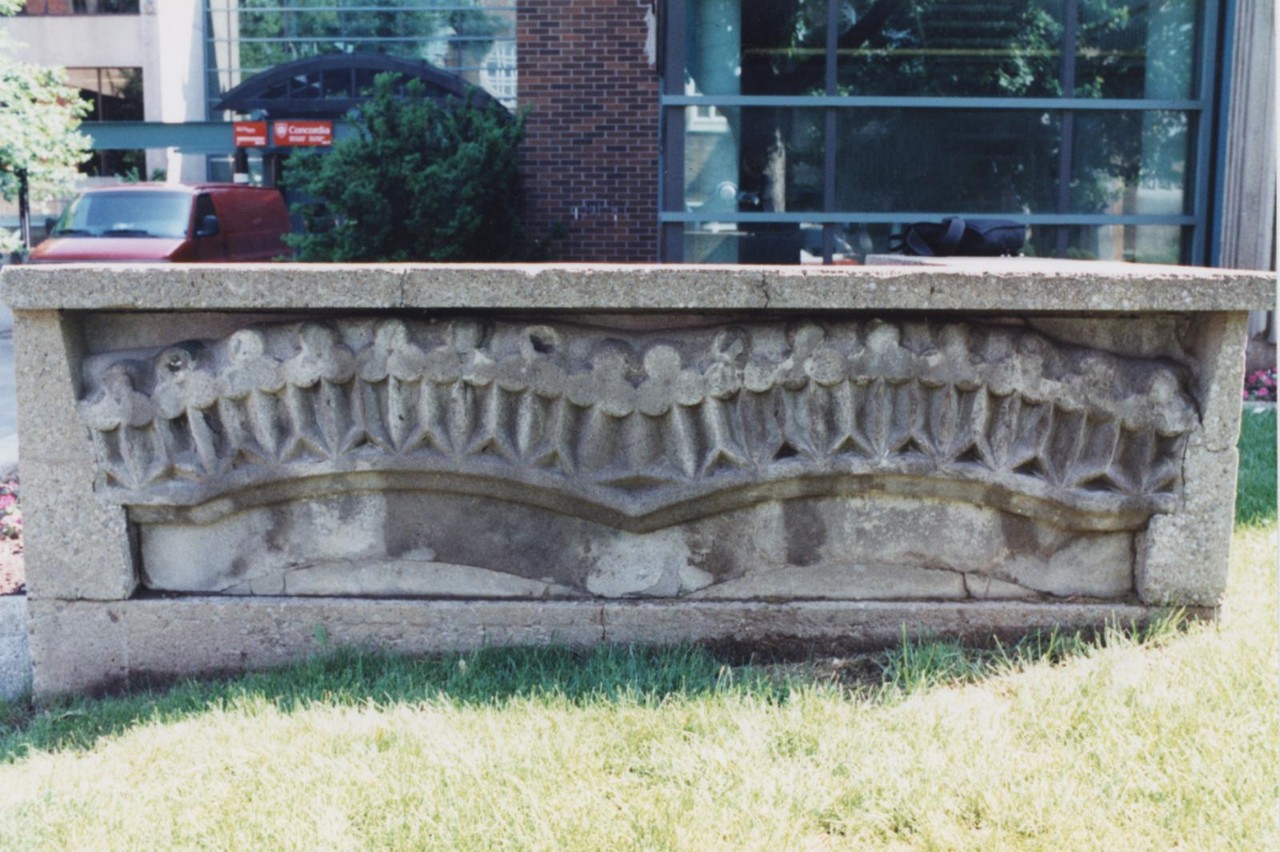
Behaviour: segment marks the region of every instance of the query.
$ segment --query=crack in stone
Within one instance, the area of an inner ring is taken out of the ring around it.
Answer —
[[[762,308],[767,309],[771,307],[771,296],[766,277],[762,274],[758,282],[758,284],[763,301]]]
[[[407,308],[407,287],[410,272],[404,268],[399,275],[398,288],[397,308],[402,309]]]
[[[952,571],[961,574],[967,598],[975,600],[992,600],[988,595],[980,596],[975,593],[976,584],[979,582],[978,577],[986,581],[988,590],[992,581],[1015,587],[1026,592],[1031,596],[1038,599],[1045,597],[1047,593],[1028,586],[1022,583],[977,572],[966,572],[953,569],[939,569]],[[1048,597],[1058,597],[1053,594]]]
[[[959,575],[962,579],[967,599],[978,600],[991,600],[991,597],[980,597],[974,592],[975,586],[979,579],[987,581],[988,589],[991,582],[998,582],[1024,591],[1038,599],[1060,597],[1051,593],[1028,586],[1024,583],[978,571],[971,571],[938,565],[932,565],[922,569],[949,573]]]

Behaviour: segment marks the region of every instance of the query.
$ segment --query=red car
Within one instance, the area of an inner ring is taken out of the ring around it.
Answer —
[[[289,213],[279,190],[233,184],[172,185],[168,184],[134,184],[97,188],[85,191],[68,207],[47,238],[34,249],[29,258],[30,263],[111,262],[233,262],[269,261],[287,257],[290,251],[282,239],[290,231]]]

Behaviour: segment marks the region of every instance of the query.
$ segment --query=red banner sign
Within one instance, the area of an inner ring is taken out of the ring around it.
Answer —
[[[331,146],[333,142],[333,132],[332,121],[322,120],[298,121],[288,120],[273,121],[273,141],[276,146]]]
[[[267,121],[238,121],[233,123],[234,147],[266,147],[268,142],[267,135]]]

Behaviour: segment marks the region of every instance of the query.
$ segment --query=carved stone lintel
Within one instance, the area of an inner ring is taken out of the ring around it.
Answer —
[[[439,323],[385,317],[254,326],[219,341],[193,341],[155,351],[97,355],[87,367],[88,391],[79,408],[97,447],[100,491],[113,501],[133,506],[199,507],[219,498],[328,477],[340,491],[348,474],[385,474],[428,489],[446,481],[456,490],[542,505],[622,528],[650,529],[793,494],[854,494],[862,486],[908,494],[933,490],[1082,528],[1132,528],[1178,501],[1183,445],[1197,418],[1180,366],[1062,345],[1037,332],[997,325],[876,320],[771,322],[633,333],[564,324],[518,324],[463,317]]]

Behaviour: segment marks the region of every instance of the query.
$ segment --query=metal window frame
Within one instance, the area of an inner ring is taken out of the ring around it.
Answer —
[[[1069,0],[1065,3],[1062,70],[1063,96],[1024,98],[913,96],[836,96],[836,49],[839,0],[828,0],[824,95],[686,95],[683,89],[686,52],[686,13],[692,0],[666,0],[662,9],[663,81],[660,100],[662,184],[659,207],[660,258],[665,261],[683,261],[683,226],[688,223],[806,223],[823,225],[823,263],[832,262],[833,225],[864,223],[906,224],[949,216],[988,218],[995,216],[1030,225],[1054,226],[1135,225],[1178,226],[1190,232],[1183,240],[1183,263],[1206,263],[1214,200],[1211,196],[1214,156],[1215,103],[1226,95],[1219,78],[1219,25],[1222,13],[1220,0],[1199,0],[1193,68],[1193,97],[1174,99],[1109,99],[1076,97],[1074,86],[1079,0]],[[1062,142],[1059,148],[1059,189],[1054,213],[1027,214],[1011,212],[921,211],[882,212],[835,209],[835,121],[841,111],[865,108],[919,109],[1026,110],[1054,111],[1062,115]],[[815,212],[702,214],[683,209],[684,110],[690,106],[811,108],[824,110],[823,206]],[[1074,120],[1079,112],[1174,111],[1186,113],[1190,127],[1183,215],[1075,214],[1069,212]],[[1067,234],[1060,229],[1057,247],[1059,257],[1067,253]]]

